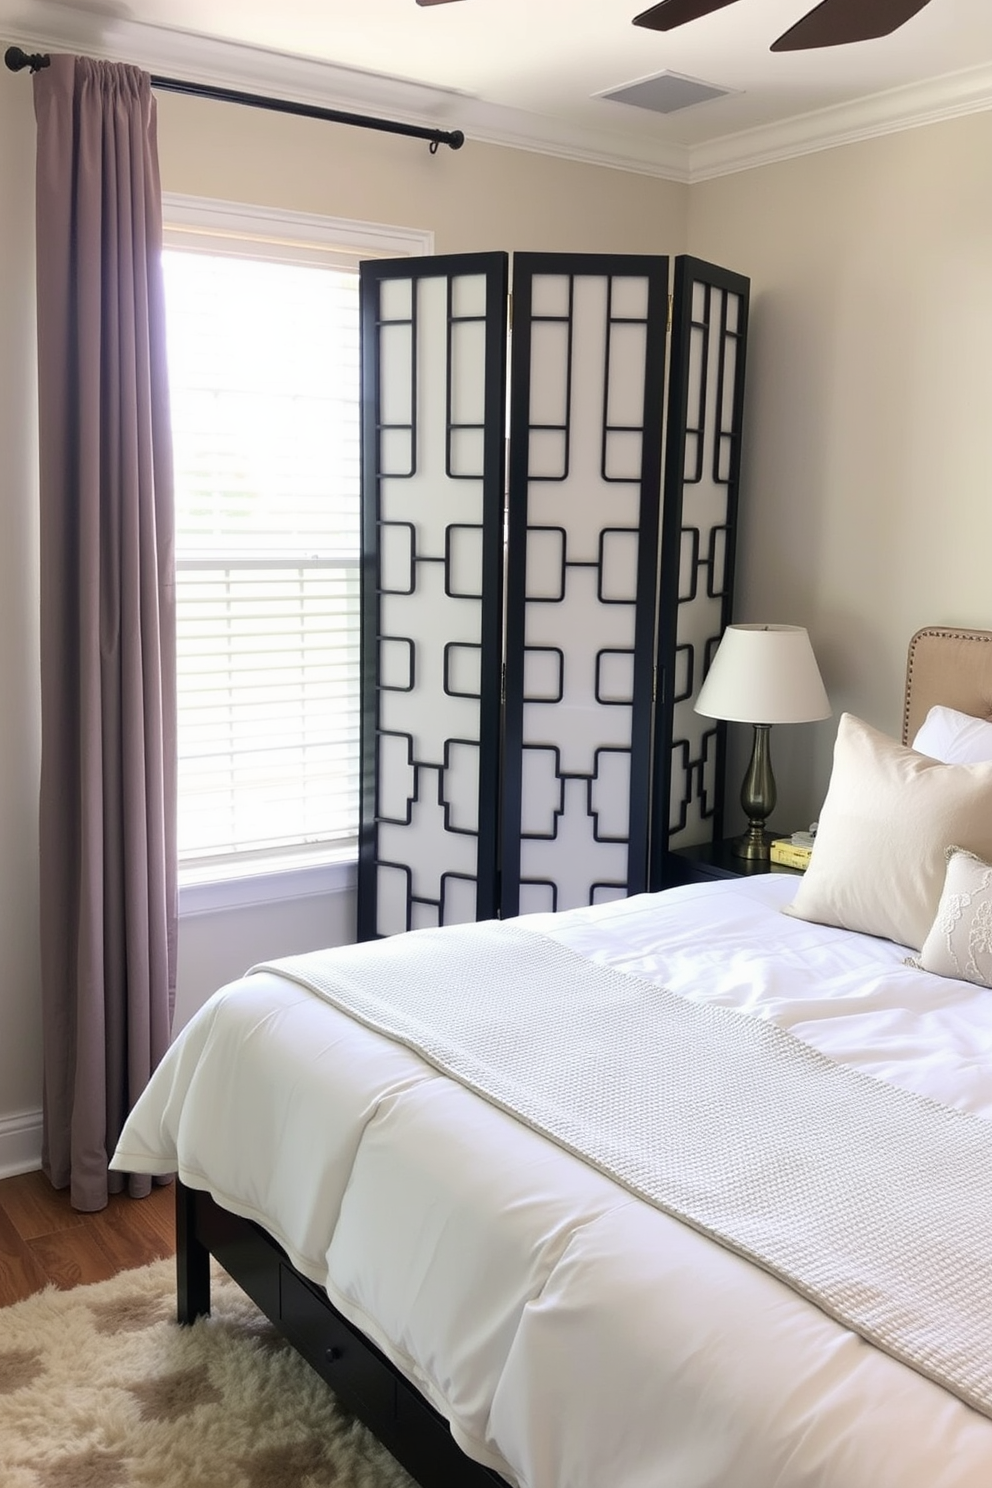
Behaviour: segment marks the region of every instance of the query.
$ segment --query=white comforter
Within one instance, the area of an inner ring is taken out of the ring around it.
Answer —
[[[417,1055],[360,1026],[296,984],[261,972],[221,990],[181,1034],[127,1124],[113,1166],[148,1172],[172,1172],[268,1228],[300,1267],[443,1411],[463,1449],[526,1488],[975,1488],[992,1486],[992,1423],[911,1370],[872,1348],[761,1270],[653,1208],[424,1064]],[[555,916],[533,916],[528,922],[589,958],[635,972],[694,999],[739,1007],[782,1025],[835,1059],[988,1119],[992,1114],[992,994],[905,967],[902,947],[793,919],[778,912],[796,886],[788,876],[769,876],[690,887]]]

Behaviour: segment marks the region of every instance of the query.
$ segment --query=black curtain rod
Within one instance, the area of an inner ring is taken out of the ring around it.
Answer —
[[[432,155],[442,143],[456,150],[462,147],[465,137],[461,130],[444,131],[283,100],[261,95],[153,75],[150,84],[160,90],[250,106],[288,114],[344,124],[428,140]],[[16,73],[27,68],[33,73],[48,66],[51,59],[45,54],[27,54],[19,46],[11,46],[6,50],[4,59],[7,67]]]

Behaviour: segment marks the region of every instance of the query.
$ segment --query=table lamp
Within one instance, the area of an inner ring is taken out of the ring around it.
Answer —
[[[769,736],[771,724],[806,722],[829,717],[831,710],[806,629],[798,626],[747,624],[726,627],[694,706],[698,713],[715,719],[753,723],[754,732],[752,756],[741,790],[740,802],[748,821],[747,831],[733,842],[733,854],[748,860],[768,860],[771,835],[764,827],[775,807],[777,795],[770,757]]]

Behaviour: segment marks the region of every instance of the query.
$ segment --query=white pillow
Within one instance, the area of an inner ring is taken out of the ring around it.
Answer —
[[[956,978],[992,988],[992,866],[973,854],[955,846],[948,849],[945,880],[935,920],[923,944],[917,965],[937,975]]]
[[[992,761],[992,723],[948,707],[934,706],[930,710],[911,744],[916,751],[948,764],[966,764]]]
[[[992,861],[992,763],[945,765],[896,742],[848,713],[840,719],[829,788],[821,811],[813,856],[788,912],[805,919],[882,937],[919,950],[932,927],[944,884],[946,849],[955,844]]]

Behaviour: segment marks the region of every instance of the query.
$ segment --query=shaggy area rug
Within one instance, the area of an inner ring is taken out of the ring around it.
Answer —
[[[0,1311],[0,1482],[4,1488],[333,1488],[415,1488],[411,1479],[361,1424],[347,1414],[317,1375],[288,1347],[240,1289],[217,1269],[213,1279],[211,1316],[186,1329],[175,1324],[175,1274],[173,1261],[160,1261],[105,1282],[64,1291],[51,1289]]]

